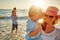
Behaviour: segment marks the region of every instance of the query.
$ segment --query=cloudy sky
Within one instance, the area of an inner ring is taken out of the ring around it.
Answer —
[[[29,9],[29,7],[33,5],[37,5],[41,7],[43,9],[45,9],[49,6],[55,6],[60,9],[60,0],[0,0],[0,9],[13,9],[11,8],[16,7],[18,9]]]

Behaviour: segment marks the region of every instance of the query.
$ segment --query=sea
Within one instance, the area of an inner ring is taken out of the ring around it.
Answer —
[[[12,9],[0,9],[0,40],[13,40],[11,39],[16,40],[25,40],[25,36],[26,32],[25,34],[26,30],[25,32],[26,28],[26,23],[27,25],[26,21],[28,20],[28,10],[26,9],[17,9],[16,14],[17,12],[18,20],[17,18],[18,26],[18,36],[17,37],[12,37],[12,32],[11,34],[12,26],[12,18],[11,20]],[[13,36],[15,35],[16,36],[16,34],[13,34]]]

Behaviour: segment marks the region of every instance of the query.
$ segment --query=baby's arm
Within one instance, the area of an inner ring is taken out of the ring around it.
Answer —
[[[26,39],[28,40],[32,40],[36,38],[36,37],[40,35],[41,29],[41,24],[39,24],[39,25],[32,22],[31,21],[27,21],[26,33]],[[35,26],[36,26],[36,27],[35,28]]]
[[[41,33],[41,28],[42,30],[41,25],[42,24],[38,25],[38,27],[31,32],[30,31],[29,36],[33,37],[36,36],[40,31]]]

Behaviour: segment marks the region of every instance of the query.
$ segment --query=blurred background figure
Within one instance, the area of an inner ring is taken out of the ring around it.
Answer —
[[[18,27],[17,18],[16,11],[16,7],[14,7],[12,11],[12,16],[11,14],[12,20],[12,34],[14,29],[15,30],[16,28],[16,32],[17,34]]]

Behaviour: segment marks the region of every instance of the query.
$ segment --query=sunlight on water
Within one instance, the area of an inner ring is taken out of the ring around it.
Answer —
[[[25,34],[26,30],[25,32],[26,28],[26,23],[27,25],[26,21],[28,20],[22,20],[18,19],[18,32],[16,36],[16,34],[12,34],[11,32],[12,28],[12,20],[10,19],[5,19],[3,20],[4,19],[0,20],[0,33],[3,35],[0,35],[0,37],[2,40],[7,39],[5,40],[9,40],[10,37],[10,40],[12,40],[12,37],[10,36],[14,36],[13,39],[21,40],[19,39],[24,40],[25,40],[25,36],[26,32]]]
[[[17,10],[18,20],[17,19],[18,25],[18,33],[17,34],[19,35],[13,34],[11,33],[12,27],[12,21],[10,17],[11,15],[11,10],[9,9],[10,10],[5,9],[7,10],[0,10],[0,18],[1,16],[0,21],[0,39],[3,40],[25,40],[25,36],[26,32],[25,34],[26,27],[26,23],[27,19],[26,21],[27,17],[24,16],[27,16],[27,11],[21,10]]]

